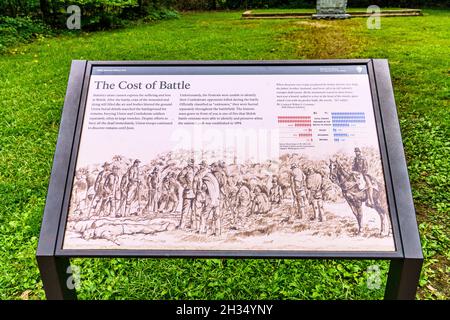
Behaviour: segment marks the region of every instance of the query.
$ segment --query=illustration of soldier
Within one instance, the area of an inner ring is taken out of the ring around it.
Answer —
[[[361,174],[363,177],[366,187],[366,189],[368,201],[366,202],[367,206],[372,207],[374,206],[373,193],[373,188],[371,178],[369,174],[368,173],[368,163],[365,157],[361,155],[361,151],[358,147],[354,149],[355,155],[353,162],[352,170]]]
[[[193,211],[193,225],[192,229],[198,232],[200,229],[206,217],[201,214],[205,214],[205,211],[201,209],[203,205],[202,201],[203,201],[202,195],[206,191],[202,189],[204,188],[203,184],[203,179],[206,175],[210,173],[210,169],[208,167],[207,163],[203,160],[199,165],[199,169],[196,173],[194,177],[193,187],[195,196]]]
[[[313,208],[313,216],[309,218],[312,221],[316,219],[320,222],[322,222],[323,216],[323,206],[324,186],[324,182],[323,178],[322,173],[310,167],[306,169],[306,184],[308,191],[308,196],[309,202]]]
[[[192,227],[192,218],[195,195],[193,187],[195,172],[194,163],[194,159],[190,159],[186,167],[184,167],[178,175],[177,179],[183,189],[182,198],[182,210],[180,220],[176,228],[189,229]]]
[[[223,212],[228,209],[228,210],[232,211],[232,208],[228,197],[230,190],[229,191],[228,179],[228,175],[226,170],[226,166],[225,162],[221,161],[217,162],[219,163],[214,163],[212,166],[212,172],[218,181],[220,190],[220,202],[219,209]]]
[[[118,216],[124,216],[125,214],[125,205],[127,197],[127,188],[129,179],[128,175],[128,171],[127,171],[122,175],[120,183],[120,201],[118,211]]]
[[[307,201],[305,186],[305,176],[302,170],[295,163],[291,165],[291,174],[290,178],[291,182],[291,189],[293,196],[294,206],[296,209],[296,216],[301,219],[305,215],[306,211],[306,207]]]
[[[71,199],[71,207],[76,209],[73,210],[81,213],[85,212],[85,211],[88,206],[89,199],[88,198],[88,192],[87,169],[82,168],[77,170],[75,176],[75,180],[73,188],[73,195]]]
[[[283,193],[281,185],[279,183],[277,174],[272,177],[270,192],[270,200],[272,204],[277,204],[278,206],[281,202],[283,197]]]
[[[147,176],[146,182],[148,189],[148,201],[146,207],[144,208],[144,212],[151,212],[156,213],[158,210],[158,204],[160,195],[159,194],[160,183],[159,168],[155,166],[151,173]]]
[[[140,202],[139,204],[140,197],[139,193],[140,189],[139,170],[139,166],[140,160],[136,159],[126,173],[127,177],[127,183],[125,189],[123,190],[126,196],[125,201],[125,205],[124,216],[130,216],[131,212],[131,207],[136,201],[138,204],[135,212],[132,213],[138,214],[140,210]]]
[[[177,176],[176,174],[173,170],[169,175],[169,202],[170,212],[172,213],[176,212],[177,207],[178,209],[179,199],[179,194],[180,186],[176,178]]]
[[[225,196],[224,202],[227,207],[228,212],[231,213],[230,221],[232,226],[235,224],[237,216],[236,206],[237,194],[239,190],[239,188],[235,179],[235,176],[231,175],[227,177],[227,190]]]
[[[219,183],[216,177],[211,173],[208,172],[202,177],[200,186],[196,193],[195,205],[196,205],[195,211],[194,230],[198,233],[208,233],[212,235],[221,235],[221,212],[219,209],[220,201],[219,203],[220,194]]]
[[[171,172],[163,179],[161,196],[158,202],[158,212],[168,212],[172,213],[176,211],[179,201],[179,186],[176,180],[175,176],[176,176],[175,172]]]
[[[99,172],[95,181],[94,186],[94,192],[95,192],[90,208],[89,207],[88,218],[89,218],[94,215],[98,214],[101,212],[97,212],[97,208],[102,202],[104,194],[103,191],[104,184],[107,177],[110,172],[110,164],[106,162],[102,165],[103,170]]]
[[[199,188],[202,182],[203,177],[208,173],[212,172],[211,171],[208,166],[206,162],[207,161],[202,160],[199,165],[199,169],[198,170],[194,176],[194,189]]]
[[[261,186],[257,185],[254,189],[254,198],[252,204],[251,210],[251,214],[265,214],[271,211],[271,203],[269,197],[266,192],[265,192]]]
[[[103,196],[102,203],[100,208],[100,212],[104,215],[114,216],[118,216],[117,203],[120,199],[120,179],[118,174],[119,170],[118,166],[113,166],[112,171],[107,177],[105,181],[103,188]]]
[[[159,199],[158,200],[157,207],[157,211],[162,213],[165,212],[166,212],[169,200],[168,201],[170,189],[169,180],[167,176],[163,178],[161,186],[161,195]]]
[[[250,216],[251,212],[252,200],[252,196],[249,185],[243,181],[238,181],[237,185],[238,189],[235,202],[236,207],[235,212],[236,210],[236,217],[233,224],[232,228],[235,228],[242,223],[240,220],[244,217]]]

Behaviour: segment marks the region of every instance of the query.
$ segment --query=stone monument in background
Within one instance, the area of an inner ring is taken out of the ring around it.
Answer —
[[[347,0],[317,0],[316,9],[316,14],[312,15],[312,19],[344,19],[352,17],[346,13]]]

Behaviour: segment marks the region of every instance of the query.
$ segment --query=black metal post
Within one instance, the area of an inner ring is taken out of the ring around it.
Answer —
[[[74,276],[69,269],[70,263],[69,258],[50,256],[36,256],[46,296],[48,300],[77,300],[76,292],[73,280],[69,278]]]
[[[385,293],[385,300],[414,300],[419,282],[420,275],[423,262],[423,259],[397,259],[395,260],[391,260],[387,283]]]

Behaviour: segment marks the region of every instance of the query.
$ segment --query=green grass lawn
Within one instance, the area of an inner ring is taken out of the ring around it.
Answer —
[[[450,10],[424,10],[425,16],[381,19],[381,30],[367,30],[365,18],[340,21],[280,20],[240,20],[241,12],[183,14],[181,19],[134,26],[120,30],[41,39],[34,43],[14,48],[0,58],[0,299],[43,299],[44,294],[34,256],[36,248],[71,59],[110,60],[215,59],[389,58],[405,148],[426,260],[418,296],[423,299],[450,298],[449,183],[450,119],[449,115],[450,25]],[[384,285],[389,262],[383,261],[251,260],[153,259],[74,259],[74,263],[81,268],[81,286],[78,296],[83,299],[263,299],[381,299],[385,288],[370,290],[366,286],[368,265],[379,264]]]

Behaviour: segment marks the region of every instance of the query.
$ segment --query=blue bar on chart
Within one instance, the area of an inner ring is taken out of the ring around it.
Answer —
[[[366,133],[366,120],[364,112],[332,112],[332,118],[333,136],[335,142],[343,142],[353,138],[359,138]]]

